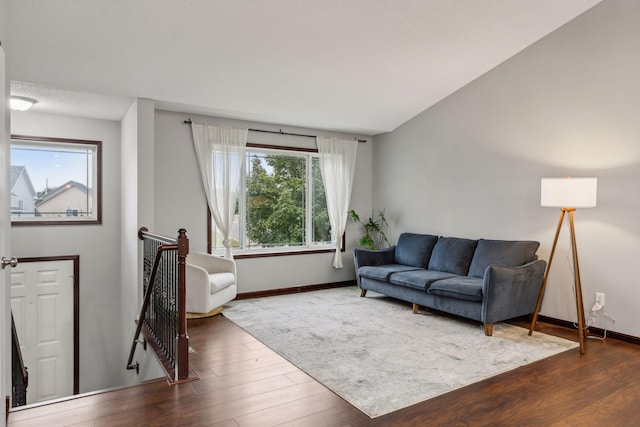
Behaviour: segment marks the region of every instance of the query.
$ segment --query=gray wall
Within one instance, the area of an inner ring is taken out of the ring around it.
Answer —
[[[404,230],[472,238],[533,239],[541,241],[540,257],[548,259],[560,210],[540,207],[540,177],[598,176],[598,207],[576,211],[576,230],[585,308],[591,310],[595,291],[606,292],[606,312],[616,318],[614,325],[602,319],[596,325],[640,337],[637,314],[640,310],[640,275],[636,266],[640,245],[640,87],[640,2],[633,0],[610,0],[602,3],[393,131],[374,138],[373,168],[374,208],[387,208],[395,237]],[[542,314],[566,320],[576,320],[570,259],[569,230],[564,227],[553,263]]]
[[[190,126],[183,123],[189,117],[198,123],[223,124],[234,126],[307,134],[336,136],[353,139],[355,135],[231,120],[161,111],[156,111],[155,124],[155,225],[158,233],[174,236],[180,227],[187,228],[191,251],[206,251],[206,200],[194,151]],[[333,253],[299,255],[237,260],[238,272],[238,292],[244,292],[355,280],[352,252],[361,232],[357,224],[349,223],[346,234],[346,250],[343,254],[344,269],[336,270],[332,267]],[[369,215],[372,206],[371,171],[372,151],[371,137],[358,136],[368,142],[358,144],[356,172],[352,193],[351,206],[363,215]],[[248,142],[315,147],[315,140],[311,138],[285,137],[249,132]]]
[[[2,42],[3,46],[6,46],[7,41],[8,29],[9,4],[8,0],[0,0],[0,42]],[[2,84],[4,85],[6,82],[3,78]]]
[[[25,112],[11,112],[11,131],[15,134],[103,141],[102,148],[102,204],[103,220],[101,225],[18,226],[10,229],[14,257],[32,257],[66,255],[80,255],[80,349],[80,392],[92,391],[122,384],[125,363],[123,359],[119,277],[120,276],[120,122],[76,118]]]

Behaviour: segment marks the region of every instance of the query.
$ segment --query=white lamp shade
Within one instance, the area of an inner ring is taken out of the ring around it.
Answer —
[[[586,177],[582,178],[541,178],[541,206],[546,207],[587,208],[596,207],[597,185],[597,178],[593,177]]]

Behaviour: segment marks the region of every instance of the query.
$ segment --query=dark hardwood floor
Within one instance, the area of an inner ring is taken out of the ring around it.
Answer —
[[[52,404],[10,412],[8,425],[13,426],[221,426],[463,426],[640,426],[640,346],[612,339],[602,340],[588,339],[586,355],[582,356],[574,349],[378,418],[371,419],[272,351],[219,314],[212,318],[189,322],[189,333],[192,347],[197,351],[191,357],[191,365],[200,376],[200,380],[170,386],[163,380],[109,392],[90,395]],[[577,339],[577,332],[541,322],[539,330],[547,333]]]

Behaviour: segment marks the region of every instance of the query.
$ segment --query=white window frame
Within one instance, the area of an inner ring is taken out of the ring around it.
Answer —
[[[270,146],[247,143],[245,167],[248,167],[252,155],[256,153],[260,154],[298,157],[306,159],[305,208],[305,244],[301,246],[291,246],[260,248],[248,248],[248,238],[246,226],[247,211],[246,207],[247,185],[247,173],[243,173],[241,184],[241,192],[238,197],[239,205],[239,225],[240,247],[231,247],[235,258],[243,258],[297,254],[335,252],[335,242],[312,242],[313,228],[312,220],[313,216],[313,158],[320,159],[317,150],[291,147]],[[209,252],[218,255],[224,255],[224,247],[213,248],[213,234],[216,228],[210,212],[208,210]]]

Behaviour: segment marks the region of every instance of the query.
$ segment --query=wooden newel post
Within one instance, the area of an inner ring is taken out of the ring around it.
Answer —
[[[182,228],[178,230],[177,246],[178,244],[178,259],[179,265],[178,278],[179,282],[178,286],[178,318],[177,353],[177,376],[176,380],[182,380],[188,378],[189,374],[188,356],[189,348],[189,338],[187,334],[186,309],[186,258],[189,251],[189,241],[186,235],[186,230]]]

